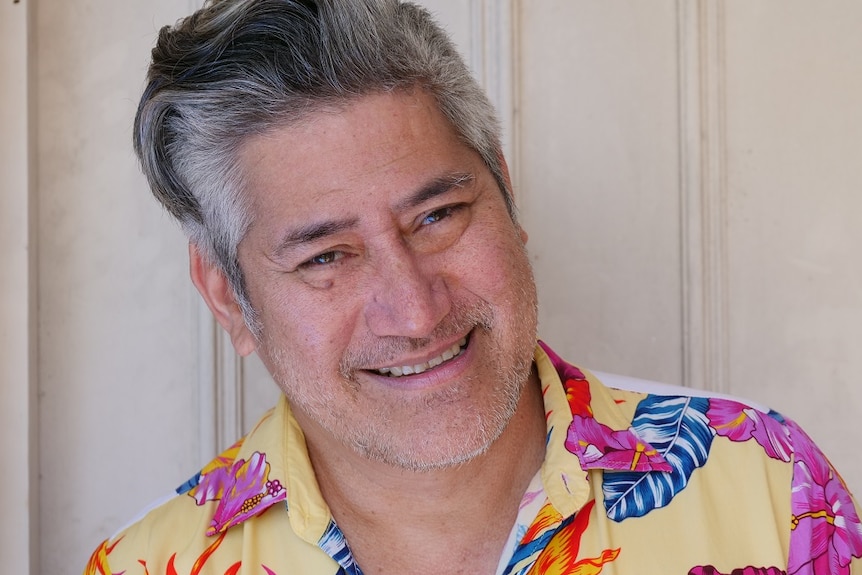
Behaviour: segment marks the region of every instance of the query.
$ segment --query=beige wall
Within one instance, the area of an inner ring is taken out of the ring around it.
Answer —
[[[735,392],[757,396],[797,419],[820,443],[858,493],[862,486],[858,422],[862,408],[862,352],[862,259],[858,256],[862,240],[862,75],[862,4],[849,0],[812,5],[800,0],[782,3],[780,10],[740,0],[727,4],[727,74],[727,281],[731,315],[728,327],[729,375]]]
[[[499,106],[542,300],[541,335],[567,357],[597,369],[729,392],[766,402],[803,423],[845,474],[851,487],[862,488],[862,465],[854,455],[854,421],[862,409],[862,391],[854,376],[862,371],[862,274],[854,246],[862,245],[862,146],[862,84],[861,5],[852,0],[820,4],[798,1],[743,2],[600,0],[426,0],[446,22]],[[187,279],[184,238],[149,196],[132,156],[128,134],[156,29],[194,8],[193,0],[111,2],[104,0],[22,2],[0,6],[0,254],[2,262],[0,434],[13,471],[3,476],[0,556],[13,572],[78,573],[92,547],[146,504],[186,479],[220,445],[226,445],[271,399],[275,393],[255,362],[238,362],[201,308]],[[23,8],[32,11],[29,30]]]
[[[143,505],[166,492],[199,464],[195,378],[196,370],[195,300],[188,282],[184,239],[176,227],[151,199],[132,155],[130,129],[148,58],[158,25],[172,21],[191,8],[190,2],[112,2],[92,0],[69,2],[47,0],[34,4],[32,65],[36,84],[30,99],[37,113],[31,132],[35,140],[37,179],[30,193],[38,204],[37,287],[33,290],[38,301],[39,413],[39,503],[38,526],[42,574],[79,573],[92,546],[123,524]]]
[[[543,2],[539,11],[532,2],[521,2],[520,18],[519,133],[518,179],[522,201],[523,221],[531,235],[530,246],[540,291],[540,334],[572,358],[593,368],[682,384],[682,305],[680,145],[677,25],[675,2]]]
[[[3,511],[0,521],[0,557],[6,569],[13,573],[37,573],[39,559],[37,521],[38,513],[36,379],[35,298],[31,294],[36,285],[33,223],[35,206],[28,190],[32,188],[31,149],[28,120],[32,109],[28,100],[30,82],[28,60],[31,37],[28,32],[29,5],[0,4],[0,139],[0,276],[0,451],[3,455],[3,468],[0,474],[0,507]]]

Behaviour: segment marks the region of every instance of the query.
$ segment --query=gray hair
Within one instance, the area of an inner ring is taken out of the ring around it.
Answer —
[[[134,124],[134,147],[154,195],[177,220],[204,257],[224,271],[251,330],[258,333],[256,317],[245,290],[244,277],[237,258],[237,247],[251,224],[242,193],[244,178],[236,160],[240,147],[251,136],[298,121],[309,114],[368,94],[418,87],[432,96],[461,139],[478,153],[498,183],[513,220],[514,205],[502,162],[499,125],[493,107],[470,73],[449,38],[424,8],[397,0],[208,0],[199,11],[171,26],[161,28]]]

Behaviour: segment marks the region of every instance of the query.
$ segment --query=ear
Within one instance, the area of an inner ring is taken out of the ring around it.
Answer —
[[[501,169],[503,178],[512,196],[512,201],[514,201],[514,190],[507,162],[501,150],[498,154],[498,159]],[[528,233],[518,224],[518,231],[523,243],[526,244],[528,240]]]
[[[497,157],[498,161],[502,174],[505,184],[509,190],[509,191],[512,196],[512,200],[514,201],[514,191],[507,162],[503,153],[502,150],[498,150]]]
[[[235,349],[240,356],[247,356],[256,349],[256,339],[247,326],[230,284],[222,271],[214,264],[202,255],[195,244],[189,243],[190,274],[192,281],[220,325],[229,335]]]

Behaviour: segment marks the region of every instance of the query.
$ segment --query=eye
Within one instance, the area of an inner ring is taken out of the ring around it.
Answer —
[[[319,254],[302,263],[299,267],[306,269],[331,265],[339,261],[345,256],[344,252],[334,250]]]
[[[435,253],[447,248],[455,243],[469,226],[472,216],[471,203],[456,203],[432,209],[430,211],[419,214],[409,236],[409,241],[416,251],[426,253]]]
[[[433,211],[425,215],[422,219],[420,223],[421,226],[433,224],[450,217],[457,211],[464,206],[457,205],[455,206],[447,206]]]

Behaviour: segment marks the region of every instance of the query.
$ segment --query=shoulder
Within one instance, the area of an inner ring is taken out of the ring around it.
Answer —
[[[167,572],[175,572],[169,567],[184,563],[187,555],[199,557],[218,539],[206,534],[216,510],[217,500],[204,496],[207,485],[202,481],[207,475],[232,465],[241,441],[220,455],[172,492],[149,505],[125,526],[99,546],[92,554],[84,574],[115,573],[122,572],[128,575]]]
[[[223,561],[230,556],[230,542],[241,534],[228,533],[229,527],[260,514],[275,500],[283,500],[283,493],[276,499],[269,494],[272,482],[267,481],[269,468],[265,455],[258,452],[247,453],[250,443],[243,438],[217,456],[169,494],[149,505],[117,533],[102,543],[92,555],[85,574],[122,572],[126,574],[173,573],[182,565],[194,566],[197,562],[209,559],[216,547],[222,547],[219,555]],[[262,423],[270,417],[266,414]]]
[[[767,412],[772,411],[766,406],[748,399],[696,388],[686,387],[633,377],[597,371],[591,372],[604,385],[611,389],[651,395],[698,397],[702,398],[733,401],[744,404],[761,412]]]
[[[198,572],[237,573],[243,557],[266,558],[264,571],[275,565],[283,566],[278,572],[293,572],[282,568],[293,557],[302,556],[304,563],[309,563],[307,541],[294,533],[287,508],[286,433],[288,410],[285,401],[280,400],[276,408],[267,412],[247,436],[220,454],[167,497],[150,506],[126,527],[100,545],[91,558],[84,575],[111,573],[137,574]]]
[[[752,443],[757,445],[766,457],[789,464],[804,458],[826,463],[826,458],[804,431],[792,420],[769,407],[748,399],[694,388],[671,385],[653,381],[594,371],[594,375],[619,404],[631,403],[631,422],[635,429],[652,429],[656,424],[656,416],[663,413],[667,415],[674,414],[684,423],[693,427],[701,427],[705,438],[712,440],[722,438],[732,443]]]
[[[148,508],[131,523],[100,545],[93,553],[84,574],[111,573],[123,572],[127,575],[168,572],[167,564],[177,562],[177,554],[182,550],[199,549],[202,553],[209,545],[205,535],[207,524],[213,513],[210,503],[200,507],[186,494],[174,494],[165,500],[157,502]]]
[[[710,481],[710,491],[702,491],[704,499],[714,495],[717,483],[736,507],[743,498],[748,502],[740,509],[750,510],[772,506],[776,518],[789,517],[788,572],[831,572],[825,566],[837,567],[840,573],[862,556],[862,523],[857,505],[842,478],[812,439],[792,420],[769,408],[742,398],[610,374],[596,373],[596,377],[617,401],[633,403],[632,426],[642,437],[656,442],[673,466],[673,474],[683,474],[688,479],[720,477],[720,482]],[[693,467],[681,464],[687,457],[696,462]],[[694,466],[703,466],[704,470],[693,473]],[[734,486],[729,492],[725,489],[728,484]]]

